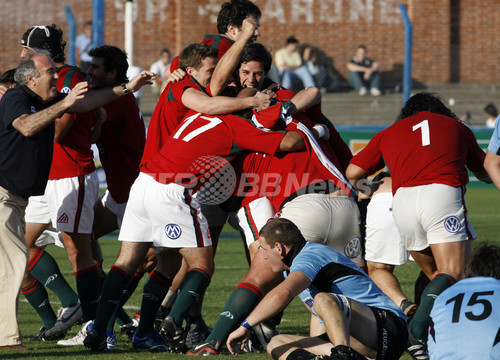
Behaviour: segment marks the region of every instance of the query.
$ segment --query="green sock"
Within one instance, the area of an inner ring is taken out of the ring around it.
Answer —
[[[416,339],[423,339],[426,337],[426,333],[429,326],[430,318],[430,313],[436,297],[446,289],[454,284],[457,281],[449,275],[445,274],[438,274],[425,288],[422,294],[421,302],[413,318],[409,324],[409,326],[413,335]]]
[[[262,298],[261,290],[249,283],[240,283],[230,296],[211,333],[206,341],[215,340],[224,343],[231,332],[239,326],[244,319],[254,308]]]
[[[132,320],[122,307],[127,302],[139,283],[143,276],[143,274],[139,273],[135,273],[128,283],[123,291],[120,301],[119,306],[115,311],[109,321],[107,329],[112,331],[114,327],[115,321],[121,326],[127,324],[129,324]]]
[[[44,323],[44,327],[48,329],[52,328],[55,324],[57,320],[57,316],[53,310],[49,301],[47,292],[45,288],[38,280],[34,280],[31,284],[26,287],[21,289],[22,292],[25,296],[28,301],[39,315]]]
[[[195,304],[203,295],[210,282],[210,278],[202,269],[190,269],[181,284],[175,303],[169,315],[171,316],[177,325],[181,326],[187,317],[189,310],[193,304]],[[164,297],[166,295],[165,291]]]
[[[87,321],[95,319],[97,307],[99,300],[100,292],[100,271],[96,265],[88,269],[81,271],[75,272],[76,280],[76,285],[80,299],[82,308],[83,320]]]
[[[172,279],[165,276],[157,271],[152,271],[144,286],[141,308],[141,318],[137,331],[137,337],[143,337],[145,336],[154,330],[153,325],[159,307],[172,283]]]
[[[79,297],[67,282],[61,272],[57,264],[51,255],[40,248],[28,264],[28,271],[42,284],[54,292],[61,302],[63,307],[68,307],[78,303]]]
[[[97,310],[93,327],[94,330],[101,335],[105,335],[108,323],[120,301],[122,294],[130,279],[128,274],[116,266],[112,266],[107,276],[102,288],[101,296]]]

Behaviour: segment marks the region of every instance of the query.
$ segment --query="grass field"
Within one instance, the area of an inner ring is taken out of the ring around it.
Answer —
[[[26,345],[34,349],[26,352],[0,352],[0,359],[83,359],[90,356],[95,359],[151,359],[181,359],[187,357],[179,354],[158,354],[134,351],[124,335],[118,335],[118,344],[116,350],[105,354],[101,353],[95,354],[91,353],[82,347],[62,347],[53,342],[32,342],[28,340],[35,336],[42,324],[41,320],[22,295],[20,295],[19,322]],[[215,260],[216,269],[213,279],[205,297],[204,308],[204,316],[209,326],[213,326],[230,293],[248,268],[244,254],[242,242],[239,237],[230,227],[225,227]],[[500,227],[500,214],[497,209],[500,202],[500,192],[491,186],[487,188],[470,188],[467,193],[467,201],[470,218],[478,236],[475,242],[486,241],[500,245],[500,240],[498,234]],[[308,334],[309,317],[301,302],[295,299],[285,311],[279,330],[283,333]],[[396,268],[396,274],[402,284],[403,290],[408,296],[413,296],[413,282],[418,273],[418,268],[413,262]],[[105,270],[109,269],[118,254],[119,244],[114,237],[101,240],[105,260],[104,264]],[[74,280],[71,272],[71,268],[63,249],[52,246],[47,249],[57,260],[69,283],[74,285]],[[142,283],[126,305],[126,309],[131,315],[139,309],[142,291]],[[239,359],[270,359],[266,354],[241,354]],[[49,291],[54,309],[56,310],[61,306],[57,298]],[[74,326],[67,336],[73,336],[79,330],[79,326]],[[220,355],[220,359],[234,358],[229,355]],[[410,360],[409,356],[405,354],[401,359]]]

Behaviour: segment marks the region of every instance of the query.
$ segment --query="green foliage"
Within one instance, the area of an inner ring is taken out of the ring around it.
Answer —
[[[204,316],[209,326],[213,326],[228,297],[248,268],[244,252],[243,244],[237,232],[226,226],[218,247],[216,259],[216,269],[213,279],[205,297],[204,308]],[[26,301],[23,295],[20,295],[19,322],[26,346],[32,347],[33,351],[23,352],[9,352],[3,351],[1,355],[2,359],[83,359],[92,353],[81,347],[65,347],[59,346],[54,342],[32,342],[28,340],[36,335],[42,323],[35,312]],[[500,245],[498,230],[500,226],[500,215],[497,210],[500,202],[500,192],[492,187],[486,188],[473,188],[469,189],[466,196],[470,219],[478,236],[477,244],[481,241],[486,241]],[[279,330],[283,333],[302,334],[307,334],[309,323],[309,315],[301,303],[296,298],[285,311]],[[186,357],[178,354],[164,354],[146,353],[133,350],[130,343],[124,335],[119,334],[117,348],[112,352],[105,354],[96,354],[96,358],[115,359],[142,359],[146,356],[150,359],[178,359]],[[413,296],[413,283],[418,274],[418,268],[412,261],[405,265],[396,268],[396,274],[400,281],[404,291],[408,296]],[[104,256],[104,270],[108,270],[118,255],[120,245],[115,234],[100,240]],[[69,283],[74,286],[74,279],[69,262],[64,250],[53,246],[46,248],[56,259]],[[137,290],[126,305],[127,312],[132,316],[140,307],[143,279]],[[270,359],[267,354],[243,354],[238,358],[245,359]],[[58,299],[49,291],[50,298],[56,311],[60,305]],[[75,325],[66,337],[74,336],[80,327]],[[229,359],[234,357],[227,355],[221,355],[218,359]],[[410,360],[409,356],[405,354],[401,359]]]

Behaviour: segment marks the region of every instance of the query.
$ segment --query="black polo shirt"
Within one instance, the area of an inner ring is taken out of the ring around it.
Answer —
[[[32,137],[25,137],[11,125],[14,120],[24,114],[31,114],[44,109],[63,99],[67,94],[59,94],[52,100],[43,104],[41,98],[25,86],[18,85],[8,90],[0,100],[0,186],[13,193],[27,198],[34,195],[42,195],[45,191],[52,160],[55,126],[53,122]]]

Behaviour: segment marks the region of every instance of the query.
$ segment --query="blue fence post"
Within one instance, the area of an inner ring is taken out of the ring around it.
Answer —
[[[404,40],[405,42],[403,76],[403,106],[411,96],[412,86],[412,56],[413,34],[413,29],[412,24],[408,16],[406,7],[403,3],[399,6],[405,30],[405,36]]]
[[[72,65],[76,65],[75,49],[76,29],[76,22],[71,9],[67,4],[65,8],[69,29],[68,42],[68,64]]]
[[[93,38],[93,47],[99,46],[104,44],[104,10],[105,0],[93,0],[93,32],[92,36]]]

